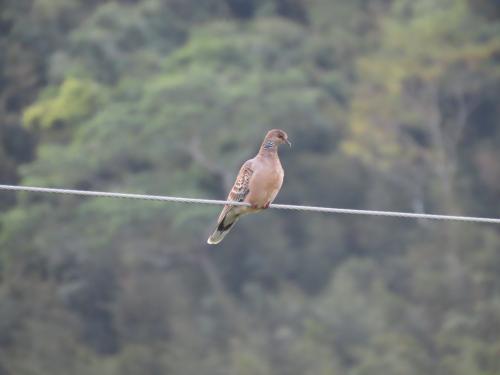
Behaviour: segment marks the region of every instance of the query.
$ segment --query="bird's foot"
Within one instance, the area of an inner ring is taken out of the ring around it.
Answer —
[[[269,207],[270,203],[270,202],[266,203],[265,205],[261,206],[262,205],[252,204],[251,207],[252,209],[257,210],[267,209]]]

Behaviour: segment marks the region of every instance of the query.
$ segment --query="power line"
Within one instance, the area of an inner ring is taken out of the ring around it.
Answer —
[[[146,200],[185,203],[220,205],[250,206],[248,203],[232,201],[191,198],[141,194],[137,194],[80,190],[48,188],[26,186],[6,185],[0,185],[0,190],[23,191],[31,192],[48,193],[64,194],[99,197],[118,198]],[[325,207],[276,204],[271,204],[269,208],[314,212],[377,216],[421,219],[444,220],[485,223],[500,224],[500,218],[493,218],[462,216],[443,215],[387,211],[363,210]]]

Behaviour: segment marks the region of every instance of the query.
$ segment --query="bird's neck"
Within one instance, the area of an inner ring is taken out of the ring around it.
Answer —
[[[273,141],[271,140],[266,140],[268,139],[264,140],[261,146],[259,151],[259,155],[265,156],[267,157],[272,156],[276,156],[277,154],[278,145]]]

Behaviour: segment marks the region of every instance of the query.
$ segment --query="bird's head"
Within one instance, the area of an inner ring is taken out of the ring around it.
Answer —
[[[278,129],[271,129],[267,134],[265,140],[267,141],[271,141],[278,145],[286,143],[291,147],[291,143],[288,139],[288,137],[287,133],[282,130]]]

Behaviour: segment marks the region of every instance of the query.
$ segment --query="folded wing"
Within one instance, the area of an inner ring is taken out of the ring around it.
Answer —
[[[226,205],[221,212],[218,219],[217,227],[213,234],[209,238],[207,242],[210,244],[217,244],[222,240],[245,210],[245,207],[238,206]],[[248,194],[249,192],[250,181],[254,172],[252,165],[253,160],[249,160],[244,163],[240,170],[235,182],[226,200],[232,201],[243,202]]]

